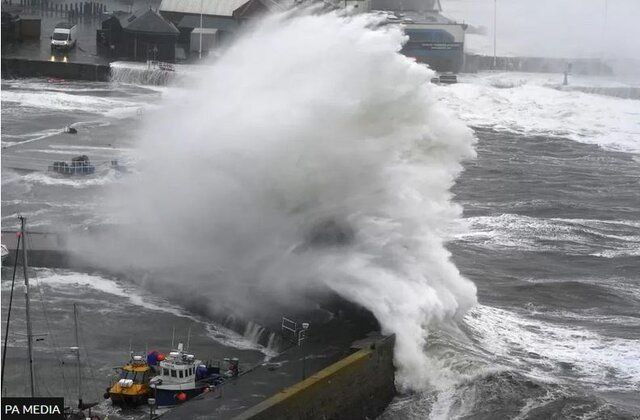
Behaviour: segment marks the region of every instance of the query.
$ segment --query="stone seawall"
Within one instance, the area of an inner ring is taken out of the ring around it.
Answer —
[[[287,388],[238,415],[233,420],[271,420],[275,419],[292,420],[310,420],[314,419],[333,420],[354,420],[375,418],[381,414],[395,395],[393,356],[394,336],[389,336],[376,340],[363,340],[360,350],[316,373],[305,380]]]
[[[110,67],[106,64],[99,64],[68,62],[37,60],[18,58],[2,58],[1,63],[1,68],[2,78],[50,77],[51,78],[75,80],[100,81],[108,81],[110,77]]]

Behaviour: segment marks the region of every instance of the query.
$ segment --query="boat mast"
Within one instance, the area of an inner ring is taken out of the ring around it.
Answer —
[[[186,346],[186,350],[188,350],[190,345],[191,326],[189,326],[188,331],[187,341]]]
[[[22,239],[22,235],[20,234],[17,240],[16,250],[14,260],[14,265],[8,309],[7,319],[6,323],[2,359],[0,384],[4,384],[4,376],[6,364],[6,356],[8,339],[8,335],[10,323],[11,316],[12,304],[14,294],[16,274],[19,256],[21,239]]]
[[[30,392],[31,398],[35,396],[34,370],[33,363],[33,352],[32,343],[33,339],[32,334],[32,328],[30,314],[29,284],[28,271],[28,262],[26,240],[26,218],[20,216],[19,219],[21,223],[21,234],[23,242],[22,254],[23,260],[23,272],[25,288],[26,321],[27,335],[28,360],[29,370],[29,378]]]
[[[77,304],[73,303],[74,323],[75,338],[76,348],[77,370],[78,397],[78,408],[82,410],[83,405],[82,400],[81,390],[82,388],[81,384],[82,376],[80,360],[79,333],[78,335],[78,311]]]

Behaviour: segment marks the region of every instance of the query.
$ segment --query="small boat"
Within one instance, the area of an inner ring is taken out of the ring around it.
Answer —
[[[0,244],[1,260],[4,261],[9,255],[9,251],[6,245],[2,244]]]
[[[151,352],[146,361],[142,355],[136,355],[132,354],[129,362],[118,369],[118,379],[110,387],[105,395],[105,398],[110,398],[114,405],[129,406],[135,406],[146,403],[148,398],[151,394],[150,380],[155,373],[152,366],[147,362],[152,354],[158,352]]]
[[[184,351],[182,343],[179,342],[177,351],[171,351],[165,359],[159,362],[158,375],[151,379],[151,386],[155,400],[155,404],[159,407],[175,406],[210,390],[210,388],[223,382],[224,378],[220,373],[220,366],[209,366]]]
[[[85,155],[83,155],[72,158],[70,165],[67,162],[59,161],[54,162],[53,165],[48,167],[49,171],[64,175],[87,175],[95,173],[95,166],[90,162],[89,157]]]

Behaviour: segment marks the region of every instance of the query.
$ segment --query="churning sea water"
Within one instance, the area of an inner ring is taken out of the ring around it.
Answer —
[[[85,228],[123,223],[129,213],[108,213],[130,188],[129,210],[144,214],[140,226],[162,238],[168,231],[181,236],[180,245],[195,238],[203,255],[154,241],[154,258],[145,260],[145,254],[117,255],[121,263],[161,264],[202,265],[195,278],[208,270],[212,261],[225,278],[289,291],[330,288],[374,312],[385,330],[400,336],[398,382],[402,390],[383,418],[630,418],[640,410],[640,276],[640,126],[640,100],[600,95],[593,87],[611,80],[584,80],[587,89],[561,90],[554,75],[490,74],[462,77],[462,84],[445,87],[428,86],[429,71],[397,55],[402,33],[374,31],[370,20],[321,15],[270,19],[204,74],[201,85],[155,88],[126,82],[102,83],[69,82],[54,87],[41,80],[3,81],[2,227],[13,227],[16,213],[26,214],[38,229]],[[59,302],[59,330],[70,324],[61,307],[79,295],[96,308],[96,318],[112,320],[96,345],[112,342],[124,312],[138,305],[148,331],[161,330],[165,342],[169,324],[192,315],[150,290],[132,290],[115,280],[73,272],[40,272]],[[88,153],[97,162],[118,158],[134,167],[134,177],[121,177],[106,169],[90,179],[70,179],[13,170],[9,167],[42,166],[64,154]],[[329,217],[353,227],[355,241],[336,251],[303,246],[306,231]],[[240,337],[219,335],[213,340],[225,346],[248,346]],[[56,131],[71,123],[82,128],[74,139]],[[181,171],[186,162],[213,165],[202,171]],[[189,208],[199,214],[195,225],[183,225]],[[119,353],[101,352],[102,359],[115,364]],[[246,358],[259,358],[258,348],[247,348]],[[303,43],[281,41],[296,39],[296,34],[307,34]],[[225,290],[224,281],[217,279],[215,291]],[[230,257],[244,251],[242,262]]]

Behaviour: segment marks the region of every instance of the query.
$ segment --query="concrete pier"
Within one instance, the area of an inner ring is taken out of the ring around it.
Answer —
[[[352,420],[376,418],[382,413],[395,394],[393,357],[394,335],[385,337],[372,337],[356,342],[352,348],[359,347],[358,351],[314,374],[310,377],[276,394],[236,416],[233,420],[269,420],[273,419],[294,420]]]
[[[245,420],[270,420],[275,419],[298,420],[354,420],[374,418],[381,414],[395,395],[393,356],[395,337],[372,333],[367,337],[352,343],[344,342],[345,338],[353,337],[354,331],[349,331],[349,322],[333,322],[323,326],[315,332],[316,340],[300,347],[292,347],[269,361],[256,367],[237,378],[231,379],[217,388],[179,406],[161,416],[160,420],[181,420],[189,418],[207,418]]]

